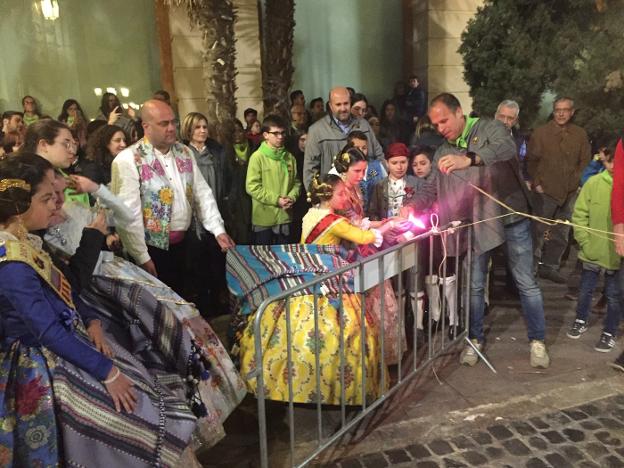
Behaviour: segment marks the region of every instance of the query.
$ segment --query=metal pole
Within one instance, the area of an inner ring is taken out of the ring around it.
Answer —
[[[268,468],[268,452],[265,403],[263,368],[263,358],[260,327],[261,319],[266,308],[261,305],[258,310],[254,319],[254,338],[256,362],[256,390],[257,396],[258,416],[260,447],[260,460],[262,468]]]
[[[366,410],[366,323],[365,325],[366,318],[365,314],[366,310],[366,298],[365,291],[362,289],[365,287],[363,266],[361,262],[358,267],[359,269],[360,286],[361,290],[360,294],[361,296],[361,311],[360,315],[361,321],[361,350],[360,348],[361,355],[362,377],[362,387],[361,391],[362,395],[362,410]]]
[[[446,336],[445,323],[446,309],[448,305],[446,300],[447,280],[447,276],[448,246],[447,242],[448,240],[448,236],[446,231],[441,233],[441,240],[443,245],[444,255],[444,259],[442,267],[442,277],[440,281],[442,285],[441,317],[441,349],[445,349],[445,340]]]
[[[399,287],[398,296],[398,311],[397,336],[396,336],[398,343],[397,353],[398,361],[398,383],[402,382],[402,339],[401,341],[403,322],[402,318],[403,316],[403,285],[402,276],[403,268],[402,249],[397,251],[398,259],[398,289]],[[384,294],[385,292],[385,284],[384,286]]]
[[[432,298],[428,296],[428,313],[428,340],[427,344],[428,350],[428,359],[431,359],[433,353],[432,346]],[[433,281],[433,268],[434,246],[434,235],[432,234],[429,239],[429,275],[430,281]],[[432,283],[431,289],[438,286]]]
[[[317,434],[319,447],[321,445],[323,436],[322,431],[322,406],[321,383],[321,379],[319,335],[318,299],[319,287],[320,283],[316,283],[313,290],[314,298],[314,337],[315,341],[314,346],[315,355],[316,375],[317,422]]]
[[[339,316],[340,334],[339,348],[340,356],[340,373],[341,395],[341,427],[344,427],[346,423],[345,381],[344,370],[345,363],[344,334],[344,313],[342,285],[343,280],[343,276],[339,275],[339,307],[338,312]]]
[[[294,401],[292,378],[293,374],[292,369],[292,344],[290,306],[290,295],[286,300],[285,308],[286,318],[287,346],[287,360],[288,382],[288,393],[289,397],[288,414],[289,427],[290,445],[290,462],[291,466],[294,466],[295,437],[294,434]]]
[[[380,319],[381,331],[380,336],[381,358],[381,386],[382,396],[385,391],[385,325],[385,305],[384,270],[384,255],[378,259],[378,284],[377,288],[380,293]]]
[[[417,367],[417,363],[418,327],[417,329],[418,323],[417,319],[418,313],[418,280],[420,273],[420,267],[419,263],[420,257],[420,241],[414,242],[415,252],[415,267],[412,268],[413,277],[411,282],[413,286],[413,292],[415,300],[412,312],[413,316],[413,365],[412,370],[415,371]]]

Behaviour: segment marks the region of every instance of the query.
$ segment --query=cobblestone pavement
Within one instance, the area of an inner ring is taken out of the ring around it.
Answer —
[[[620,395],[599,400],[586,404],[521,420],[501,421],[485,427],[464,426],[461,431],[449,437],[436,438],[407,446],[337,461],[328,466],[346,468],[399,466],[424,468],[481,466],[492,467],[560,468],[567,467],[597,468],[604,467],[624,467],[624,396]]]

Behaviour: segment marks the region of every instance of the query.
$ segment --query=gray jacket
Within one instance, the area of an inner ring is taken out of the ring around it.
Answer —
[[[518,211],[529,211],[529,202],[518,164],[515,142],[506,127],[498,120],[480,119],[473,127],[468,138],[468,149],[459,148],[446,141],[436,150],[433,170],[437,170],[437,164],[440,158],[449,154],[464,154],[469,151],[476,153],[483,162],[484,166],[472,167],[446,175],[439,173],[437,179],[438,202],[441,226],[453,220],[472,222],[506,214],[506,210],[467,184],[470,182]],[[473,228],[473,249],[476,254],[484,253],[505,242],[504,224],[519,221],[518,215],[477,224]],[[461,254],[466,250],[466,244],[462,241],[459,252],[448,252],[453,255]],[[456,244],[450,241],[449,250],[454,250]]]
[[[332,167],[334,158],[346,144],[348,134],[354,130],[360,130],[368,136],[369,159],[383,159],[383,150],[367,121],[363,119],[354,118],[349,126],[348,131],[344,134],[331,115],[326,115],[317,121],[309,128],[305,150],[303,172],[304,187],[308,188],[315,173],[322,176],[328,173]]]

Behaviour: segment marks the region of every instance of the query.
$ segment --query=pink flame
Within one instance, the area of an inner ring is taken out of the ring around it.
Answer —
[[[414,227],[425,230],[426,226],[422,220],[412,214],[408,215],[408,219],[412,224]]]

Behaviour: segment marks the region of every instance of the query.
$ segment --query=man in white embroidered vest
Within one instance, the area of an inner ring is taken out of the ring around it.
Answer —
[[[189,148],[176,141],[176,122],[173,110],[167,103],[157,100],[148,100],[142,105],[141,116],[145,135],[143,139],[119,153],[112,163],[112,189],[132,211],[134,221],[117,229],[128,252],[138,265],[164,282],[181,295],[184,291],[186,248],[185,236],[193,216],[210,232],[214,235],[220,247],[224,250],[234,247],[234,243],[225,231],[224,224],[212,192],[199,171]]]

